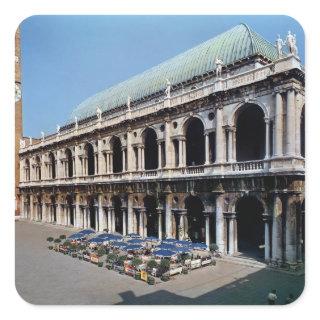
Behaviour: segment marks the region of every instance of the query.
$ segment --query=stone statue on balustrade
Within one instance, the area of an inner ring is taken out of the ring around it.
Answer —
[[[20,139],[20,149],[21,149],[25,148],[26,144],[24,139]]]
[[[283,55],[283,46],[285,46],[285,41],[282,40],[279,34],[278,33],[278,38],[276,40],[276,47],[278,55],[278,58],[281,58]]]
[[[171,96],[171,84],[169,80],[167,78],[166,83],[166,87],[165,92],[166,98],[170,98]]]
[[[298,53],[296,35],[292,35],[291,31],[288,31],[287,37],[286,38],[286,42],[289,52],[293,55],[297,56]]]
[[[222,74],[222,68],[224,64],[222,60],[220,58],[216,58],[215,60],[216,70],[216,74],[217,78],[221,78]]]
[[[102,116],[102,111],[99,106],[98,106],[96,110],[97,119],[100,120],[101,120]]]

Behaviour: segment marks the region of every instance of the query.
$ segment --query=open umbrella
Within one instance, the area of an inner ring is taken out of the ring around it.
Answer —
[[[87,241],[89,243],[93,243],[100,244],[104,242],[105,240],[101,238],[95,237],[96,238],[92,238]]]
[[[116,241],[121,240],[124,238],[120,235],[112,234],[109,234],[108,237],[105,238],[108,239],[110,241]]]
[[[90,229],[83,229],[85,230],[80,230],[82,231],[78,232],[84,235],[88,235],[94,233],[95,233],[95,231]]]
[[[188,247],[184,246],[180,247],[176,247],[173,251],[181,254],[184,253],[189,253],[190,251],[190,249]]]
[[[169,250],[163,250],[165,249],[161,250],[155,251],[154,255],[158,257],[171,257],[177,254],[176,253],[176,252]]]
[[[140,245],[145,243],[145,241],[141,239],[131,239],[127,241],[127,243],[132,244],[136,244]]]
[[[162,243],[173,244],[175,244],[178,240],[177,239],[169,238],[167,239],[162,240]]]
[[[158,238],[153,236],[148,236],[150,237],[146,237],[145,240],[146,241],[153,242],[157,242],[161,240],[159,239]]]
[[[99,238],[107,238],[111,235],[107,233],[103,233],[96,236]]]
[[[176,249],[176,246],[172,244],[169,244],[163,243],[161,244],[154,249],[157,250],[172,250],[172,251]]]
[[[178,240],[175,244],[178,246],[183,246],[188,247],[193,243],[190,241],[182,240]]]
[[[112,243],[112,246],[116,248],[124,248],[128,245],[124,242],[118,241],[116,241]]]
[[[144,248],[140,245],[127,245],[125,248],[126,251],[137,251],[142,249]]]
[[[131,233],[127,235],[128,237],[133,238],[140,238],[142,237],[138,234],[135,233]]]
[[[205,243],[192,243],[190,246],[191,249],[196,250],[207,250],[208,247],[207,246]]]

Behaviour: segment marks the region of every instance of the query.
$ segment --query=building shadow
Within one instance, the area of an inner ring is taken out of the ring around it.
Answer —
[[[277,289],[277,305],[285,305],[289,294],[293,294],[295,300],[300,296],[304,288],[304,275],[299,275],[285,274],[280,272],[264,269],[251,274],[245,277],[236,280],[228,284],[193,298],[171,292],[169,288],[165,289],[166,285],[170,282],[161,284],[164,288],[148,294],[138,296],[131,290],[120,293],[123,302],[117,304],[124,305],[266,305],[268,293],[273,289]],[[185,276],[185,280],[188,281],[188,276]],[[174,279],[170,281],[176,281]]]

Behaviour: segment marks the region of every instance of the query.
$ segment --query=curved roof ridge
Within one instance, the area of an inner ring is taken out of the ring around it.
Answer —
[[[212,38],[193,47],[146,70],[108,88],[103,90],[80,103],[73,111],[71,115],[72,120],[76,115],[79,120],[95,115],[97,105],[104,111],[113,109],[119,106],[126,104],[127,98],[130,95],[133,101],[138,100],[164,90],[166,85],[166,79],[169,79],[172,85],[184,82],[213,70],[216,68],[215,61],[216,57],[222,59],[226,65],[230,64],[256,54],[260,54],[269,60],[273,61],[277,56],[275,47],[260,35],[252,30],[247,24],[241,23],[226,31],[217,35]]]

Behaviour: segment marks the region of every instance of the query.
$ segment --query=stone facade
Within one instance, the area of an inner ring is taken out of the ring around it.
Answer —
[[[298,58],[290,54],[271,62],[259,57],[251,57],[229,70],[224,70],[221,77],[208,74],[173,88],[169,96],[164,92],[162,96],[132,103],[130,107],[124,106],[63,127],[56,133],[46,137],[37,143],[28,144],[20,150],[20,184],[22,216],[27,219],[82,228],[91,227],[100,231],[104,230],[126,234],[135,232],[143,236],[171,237],[217,244],[223,254],[236,255],[240,252],[248,252],[276,265],[295,264],[303,261],[304,242],[304,72]]]

